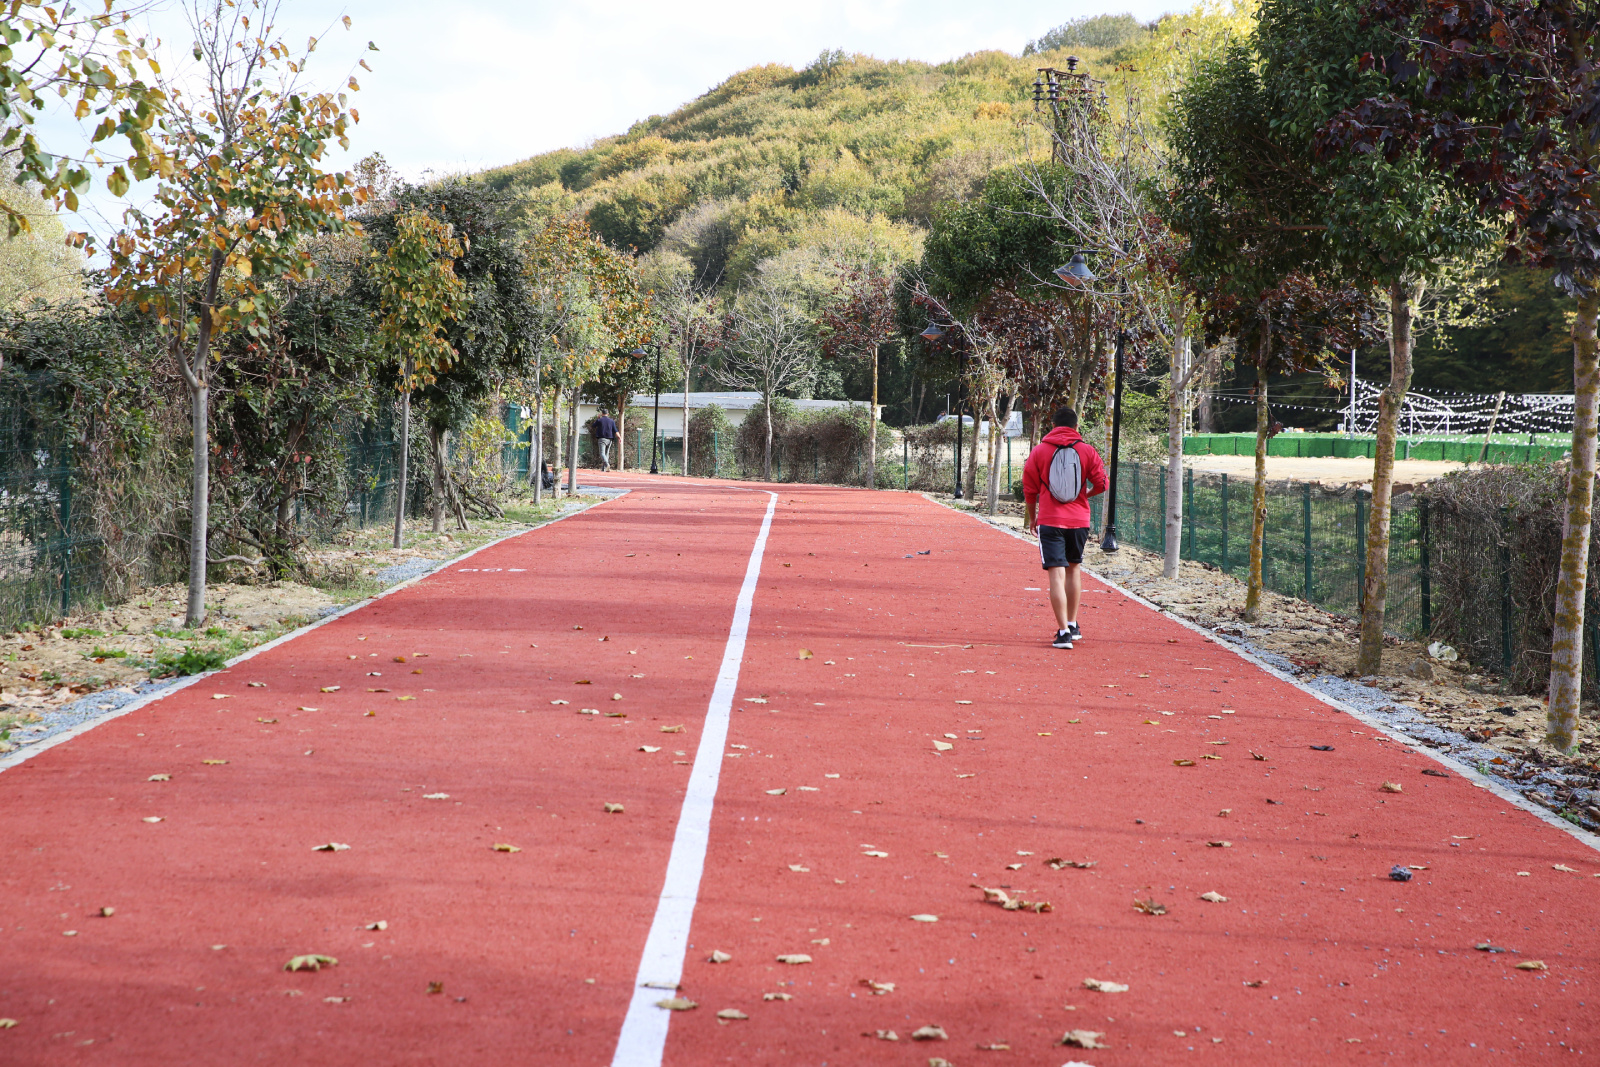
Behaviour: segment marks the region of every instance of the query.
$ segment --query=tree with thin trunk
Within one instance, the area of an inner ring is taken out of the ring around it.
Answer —
[[[110,241],[108,298],[155,316],[188,391],[191,408],[193,479],[190,507],[190,567],[186,626],[197,627],[205,620],[209,487],[208,406],[217,336],[232,329],[266,337],[278,278],[303,276],[313,263],[303,237],[346,228],[345,212],[364,194],[352,174],[323,172],[319,165],[330,141],[348,149],[347,131],[355,119],[342,92],[309,92],[297,83],[308,56],[295,54],[274,36],[275,0],[193,0],[187,10],[204,79],[192,93],[173,84],[164,87],[169,102],[157,138],[170,164],[158,181],[153,200],[160,210],[128,209],[123,229]]]
[[[1508,224],[1507,242],[1519,257],[1554,271],[1555,284],[1578,301],[1573,327],[1575,407],[1562,545],[1552,639],[1546,740],[1564,750],[1573,745],[1580,708],[1584,617],[1596,470],[1596,433],[1600,359],[1596,349],[1596,320],[1600,313],[1600,67],[1594,60],[1600,32],[1591,0],[1520,0],[1494,4],[1459,0],[1374,0],[1364,14],[1390,35],[1391,49],[1361,57],[1362,68],[1374,67],[1390,80],[1387,89],[1348,107],[1328,126],[1326,146],[1335,150],[1377,153],[1390,162],[1418,155],[1464,190],[1491,220]]]
[[[1387,602],[1393,469],[1400,415],[1411,380],[1414,327],[1420,301],[1429,288],[1451,274],[1454,263],[1496,243],[1499,227],[1488,225],[1457,183],[1429,167],[1420,150],[1396,156],[1342,149],[1325,141],[1308,175],[1319,191],[1315,208],[1326,228],[1323,241],[1345,277],[1383,290],[1389,313],[1390,380],[1380,394],[1366,548],[1357,672],[1365,676],[1380,673]],[[1265,91],[1274,102],[1278,137],[1313,146],[1341,111],[1390,88],[1387,76],[1359,62],[1359,56],[1394,46],[1392,27],[1368,19],[1368,4],[1359,0],[1265,0],[1260,9],[1255,37]]]
[[[682,379],[683,474],[690,475],[690,401],[693,373],[713,351],[723,344],[721,300],[717,295],[697,288],[692,276],[686,272],[675,277],[655,296],[655,306],[666,336],[665,343],[674,354]]]
[[[892,337],[898,325],[894,275],[873,265],[852,265],[841,263],[838,267],[838,279],[834,299],[825,309],[817,325],[823,339],[822,350],[826,358],[857,358],[871,361],[872,390],[869,408],[866,466],[866,486],[876,489],[877,427],[879,400],[879,368],[881,347]]]
[[[401,414],[393,548],[403,548],[405,506],[407,490],[411,393],[418,382],[429,381],[457,355],[443,334],[465,292],[463,283],[453,270],[453,260],[463,252],[450,227],[422,211],[403,212],[396,221],[395,236],[386,249],[372,252],[378,285],[380,334],[398,361]]]
[[[1223,358],[1233,352],[1232,338],[1225,338],[1196,358],[1193,349],[1195,339],[1189,328],[1174,337],[1169,363],[1168,392],[1168,437],[1163,578],[1173,579],[1179,575],[1184,520],[1183,467],[1184,441],[1192,391],[1203,387],[1211,381]]]
[[[796,297],[772,279],[763,276],[736,294],[728,330],[729,340],[722,365],[713,372],[719,381],[733,388],[759,392],[765,424],[762,467],[762,480],[771,481],[773,433],[773,402],[776,397],[806,381],[814,373],[815,358],[813,333],[810,318]]]

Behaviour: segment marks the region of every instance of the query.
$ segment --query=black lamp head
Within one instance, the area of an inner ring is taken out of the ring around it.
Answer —
[[[642,344],[630,352],[630,356],[640,357],[650,355],[644,348]]]
[[[918,335],[928,341],[935,341],[942,337],[946,331],[942,327],[935,323],[930,323],[926,329]]]

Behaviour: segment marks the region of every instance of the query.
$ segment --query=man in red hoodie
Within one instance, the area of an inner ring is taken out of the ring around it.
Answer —
[[[1080,567],[1089,533],[1090,520],[1089,497],[1104,493],[1109,481],[1100,455],[1079,435],[1077,412],[1064,406],[1054,413],[1053,427],[1027,457],[1023,469],[1026,529],[1038,536],[1042,565],[1048,575],[1050,598],[1058,626],[1052,647],[1070,649],[1082,635],[1077,621],[1082,587]]]

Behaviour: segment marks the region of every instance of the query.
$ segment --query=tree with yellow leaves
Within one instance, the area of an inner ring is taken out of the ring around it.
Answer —
[[[316,39],[297,54],[272,35],[276,0],[192,0],[187,10],[195,38],[193,53],[205,72],[204,89],[193,93],[168,85],[168,106],[156,136],[169,165],[152,198],[161,210],[128,209],[122,230],[111,240],[108,298],[154,316],[190,393],[193,460],[189,584],[186,625],[194,628],[205,620],[209,481],[208,398],[218,336],[237,329],[259,338],[270,334],[270,311],[278,296],[277,281],[305,276],[313,263],[304,236],[346,229],[345,211],[364,195],[352,175],[324,172],[319,165],[330,140],[348,148],[348,128],[358,119],[344,92],[305,90],[298,80]]]

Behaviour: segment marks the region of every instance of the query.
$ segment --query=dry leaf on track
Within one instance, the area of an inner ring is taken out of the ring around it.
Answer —
[[[730,1008],[720,1010],[716,1013],[716,1017],[720,1020],[748,1020],[749,1016],[745,1013],[737,1009]]]
[[[1046,861],[1046,865],[1053,869],[1058,870],[1065,868],[1087,869],[1095,866],[1097,861],[1076,861],[1066,860],[1058,857],[1050,859]]]
[[[879,1030],[874,1034],[879,1040],[895,1041],[899,1040],[898,1034],[892,1030]],[[869,1036],[864,1034],[863,1036]]]
[[[813,654],[811,650],[803,648],[799,650],[797,658],[803,660],[805,660],[813,658]]]
[[[985,902],[997,904],[1005,910],[1013,911],[1024,910],[1040,913],[1053,910],[1053,905],[1048,902],[1029,902],[1019,897],[1011,897],[1004,889],[984,887],[973,883],[973,888],[978,888],[985,894]]]
[[[919,1028],[910,1035],[913,1041],[941,1040],[948,1040],[948,1036],[945,1030],[940,1026],[930,1024]]]
[[[673,1011],[685,1011],[694,1009],[698,1006],[696,1002],[683,997],[674,997],[655,1002],[656,1006],[662,1008]]]
[[[1227,848],[1232,848],[1232,842],[1227,840],[1212,840],[1207,842],[1208,847]]]
[[[799,864],[792,864],[787,866],[790,871],[798,873],[809,873],[810,869],[809,868]]]
[[[1214,903],[1220,903],[1227,902],[1229,898],[1213,891],[1209,891],[1200,895],[1199,899]]]
[[[325,844],[313,847],[312,851],[325,851],[332,852],[348,850],[352,847],[347,844],[334,842],[330,842]]]
[[[10,1018],[0,1018],[0,1029],[10,1029],[19,1025],[18,1020]]]
[[[684,728],[680,723],[679,725],[667,726],[663,726],[660,728],[660,732],[665,733],[679,733],[683,732]]]
[[[1541,960],[1531,960],[1517,963],[1515,967],[1520,970],[1535,971],[1547,971],[1549,967]]]
[[[231,694],[213,693],[211,698],[215,700],[223,700],[231,698]]]
[[[167,773],[158,773],[148,777],[147,781],[156,782],[162,782],[171,780],[171,775]]]
[[[383,931],[387,929],[388,925],[387,920],[380,920],[366,924],[365,929],[372,931]]]
[[[507,843],[498,843],[492,846],[492,850],[497,852],[512,853],[520,852],[522,850],[518,847]]]
[[[1194,760],[1184,759],[1175,759],[1172,761],[1175,766],[1182,767],[1190,767],[1196,765]]]
[[[1076,1029],[1066,1033],[1061,1041],[1061,1045],[1091,1049],[1102,1049],[1111,1047],[1099,1040],[1105,1036],[1105,1033]]]
[[[1104,993],[1119,993],[1128,991],[1129,985],[1091,978],[1085,978],[1082,983],[1084,988]]]
[[[145,817],[141,820],[146,823],[159,823],[163,821],[163,817],[151,816],[153,817]]]
[[[1147,914],[1157,916],[1166,914],[1168,910],[1166,905],[1157,902],[1152,899],[1144,900],[1138,900],[1136,899],[1132,905],[1135,909]]]
[[[793,995],[783,992],[769,992],[763,994],[763,1001],[788,1001],[793,999]]]
[[[715,964],[728,962],[733,958],[730,954],[717,950],[713,950],[709,957],[707,957],[707,962]]]
[[[317,954],[310,954],[293,957],[285,964],[283,969],[287,971],[299,971],[304,970],[317,971],[326,966],[330,967],[336,965],[338,961],[333,957]]]
[[[439,793],[424,794],[422,799],[449,799],[450,795],[446,793]]]
[[[201,762],[206,765],[225,765],[229,763],[229,760],[211,759],[206,759]]]
[[[881,982],[871,979],[861,979],[859,984],[870,989],[873,995],[885,995],[892,992],[895,988],[895,983],[891,982]]]
[[[784,954],[776,956],[776,961],[781,963],[793,965],[807,964],[813,962],[812,957],[807,954]]]
[[[935,923],[939,921],[939,916],[926,913],[921,913],[910,916],[910,920],[925,923]]]
[[[322,687],[319,690],[324,693],[329,693],[338,692],[341,687],[337,685],[332,686]]]
[[[876,850],[869,850],[861,853],[864,856],[879,858],[888,858],[889,854],[887,852]]]
[[[623,804],[619,803],[606,803],[603,805],[605,813],[612,814],[618,814],[625,813]]]
[[[1554,864],[1551,869],[1569,873],[1580,873],[1575,869],[1562,864]]]
[[[951,750],[954,746],[952,743],[935,739],[932,743],[936,751],[942,752]]]
[[[1397,783],[1389,782],[1385,782],[1380,786],[1381,791],[1389,793],[1403,793],[1403,786]]]
[[[1251,749],[1250,754],[1254,760],[1264,761],[1268,758],[1263,754],[1258,753]]]
[[[776,789],[770,789],[765,791],[767,795],[778,796],[786,795],[787,790],[784,788],[780,788]]]
[[[661,751],[660,746],[653,746],[644,745],[639,746],[638,751],[649,753],[653,753]]]
[[[247,685],[253,688],[259,688],[266,687],[266,683],[262,682],[248,682]]]

